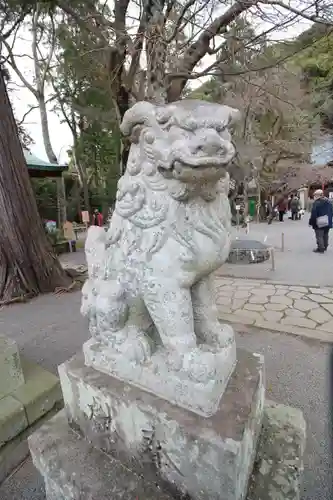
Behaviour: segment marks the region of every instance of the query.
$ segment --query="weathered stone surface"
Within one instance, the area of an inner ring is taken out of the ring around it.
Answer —
[[[300,317],[286,317],[281,320],[281,323],[287,325],[294,325],[299,327],[303,327],[307,328],[312,329],[316,327],[316,323],[313,321],[309,319]]]
[[[254,311],[261,312],[265,311],[265,307],[263,305],[259,304],[245,304],[244,307],[244,309],[251,311]]]
[[[228,296],[218,295],[218,296],[217,300],[219,304],[224,305],[230,305],[232,301],[231,295],[229,294]]]
[[[29,439],[29,443],[34,463],[44,477],[48,500],[110,500],[111,496],[115,500],[174,500],[176,496],[144,478],[140,477],[132,470],[124,466],[117,460],[91,447],[89,443],[69,428],[65,414],[61,412],[40,429]],[[305,426],[301,413],[297,410],[272,403],[266,402],[264,408],[263,426],[246,500],[299,500],[305,437]],[[214,496],[210,500],[221,500],[222,496]]]
[[[331,314],[324,309],[322,308],[316,308],[318,309],[311,310],[308,314],[308,318],[316,322],[317,323],[324,323],[329,321],[333,319]]]
[[[324,294],[329,294],[330,292],[331,291],[327,288],[311,288],[310,286],[310,292],[313,294],[317,294],[315,295],[321,294],[319,295],[323,294],[326,295]]]
[[[234,334],[230,326],[221,327],[213,298],[213,274],[228,258],[231,242],[231,212],[228,198],[229,182],[228,166],[236,153],[228,127],[240,114],[232,108],[202,101],[184,99],[161,107],[148,102],[138,102],[125,113],[121,126],[122,133],[132,142],[125,174],[119,181],[116,203],[108,231],[95,226],[89,228],[85,246],[89,278],[84,286],[81,312],[88,317],[92,340],[84,346],[85,361],[88,365],[154,393],[171,402],[208,416],[215,410],[235,365]],[[232,298],[219,296],[219,304],[229,305]]]
[[[252,318],[250,318],[243,316],[238,315],[233,312],[231,313],[226,313],[220,314],[221,320],[230,322],[231,323],[239,323],[240,325],[244,324],[249,325],[253,325],[256,320]]]
[[[283,289],[277,289],[274,295],[277,296],[287,296],[287,290]]]
[[[25,412],[24,407],[20,402],[9,395],[8,395],[0,399],[0,448],[7,442],[9,441],[25,429],[28,425]]]
[[[62,400],[62,395],[59,380],[56,376],[37,365],[28,361],[24,358],[22,358],[22,365],[25,377],[25,383],[10,394],[24,406],[24,407],[29,426],[30,425],[43,416]]]
[[[322,304],[322,307],[326,310],[333,316],[333,304]]]
[[[320,324],[320,329],[328,332],[332,334],[333,336],[333,320],[332,320],[328,322],[321,325]]]
[[[289,289],[293,291],[305,293],[308,293],[308,289],[306,287],[300,286],[290,286]]]
[[[24,378],[21,366],[20,357],[17,345],[15,341],[0,334],[0,396],[11,393],[15,389],[24,383]]]
[[[233,299],[232,303],[229,310],[220,307],[219,311],[221,320],[225,320],[234,323],[248,325],[254,325],[264,328],[271,328],[272,330],[301,335],[311,338],[315,338],[322,341],[326,341],[330,338],[325,332],[333,332],[333,304],[326,302],[320,303],[308,298],[311,294],[304,293],[305,287],[298,287],[267,284],[266,286],[271,288],[264,288],[265,285],[258,281],[256,287],[252,286],[250,291],[243,291],[250,293],[249,298],[237,299]],[[319,299],[319,297],[325,297],[325,289],[312,288],[312,291],[317,291],[313,295]],[[246,283],[245,279],[232,283],[236,294],[240,291],[241,283]],[[266,289],[270,293],[276,288],[276,294],[266,297]],[[260,293],[253,293],[253,289],[261,289]],[[268,314],[271,310],[273,314]]]
[[[283,316],[283,313],[278,311],[265,311],[262,315],[263,318],[267,321],[271,321],[276,322],[280,321]]]
[[[255,311],[252,311],[244,309],[239,309],[234,311],[234,313],[240,317],[256,320],[256,319],[260,319],[261,316],[259,312]]]
[[[331,300],[332,300],[333,303],[333,292],[332,292],[328,294],[325,294],[325,297]]]
[[[303,293],[293,291],[286,293],[286,296],[292,299],[296,299],[298,300],[303,298],[305,294]]]
[[[251,295],[252,294],[248,291],[244,291],[240,290],[242,291],[235,291],[234,296],[234,298],[238,299],[242,299],[244,298],[246,299],[250,297]]]
[[[91,338],[83,346],[85,364],[107,374],[113,373],[115,377],[132,384],[137,387],[157,395],[162,398],[207,417],[213,415],[217,410],[221,398],[236,364],[236,347],[234,339],[224,348],[218,349],[206,344],[199,345],[195,350],[186,353],[183,358],[177,359],[176,353],[170,353],[162,349],[153,354],[149,360],[144,363],[138,364],[129,362],[125,352],[123,356],[114,355],[114,349],[106,348]],[[229,329],[233,337],[233,329],[227,325],[219,327],[225,330]]]
[[[60,402],[56,404],[54,408],[40,419],[35,422],[34,424],[27,427],[15,437],[0,448],[0,483],[2,483],[25,459],[29,454],[29,449],[27,439],[31,433],[32,433],[58,412],[62,408],[62,404]]]
[[[223,289],[219,289],[216,293],[216,297],[230,297],[228,298],[232,297],[233,293],[232,291]]]
[[[159,480],[177,485],[178,490],[186,492],[195,500],[243,500],[249,473],[252,468],[257,437],[260,430],[264,392],[263,357],[239,350],[238,363],[221,401],[218,411],[211,418],[205,418],[169,403],[153,395],[85,366],[80,355],[59,367],[60,376],[67,413],[72,424],[82,432],[95,447],[103,450],[120,459],[126,466],[144,474],[148,480]]]
[[[29,452],[27,442],[28,435],[36,429],[38,425],[43,422],[46,417],[52,415],[62,407],[62,396],[60,386],[59,379],[37,365],[29,362],[22,356],[21,362],[25,383],[12,391],[12,393],[0,399],[0,483],[25,459]]]
[[[279,322],[270,322],[262,319],[254,321],[255,326],[268,330],[286,333],[297,336],[304,337],[330,343],[332,342],[332,332],[333,330],[331,326],[330,333],[323,331],[322,327],[312,328],[300,327],[293,325],[289,325]]]
[[[282,311],[286,309],[286,306],[284,304],[280,304],[270,303],[269,302],[265,304],[265,309],[273,311]]]
[[[322,304],[325,303],[329,303],[333,304],[333,302],[331,299],[319,294],[310,294],[306,296],[308,297],[307,298],[314,301]]]
[[[299,300],[295,300],[294,304],[294,308],[299,310],[302,311],[306,312],[319,307],[319,304],[315,302],[305,299],[301,299]]]
[[[260,304],[266,304],[269,300],[269,298],[265,296],[255,295],[256,296],[251,296],[250,300],[249,298],[249,303]]]
[[[231,308],[232,310],[241,309],[246,302],[246,299],[235,299],[232,301]]]
[[[286,306],[291,306],[293,303],[292,299],[289,298],[284,295],[280,295],[282,296],[274,296],[270,297],[270,299],[271,303],[275,303],[282,304]]]
[[[303,469],[303,460],[306,438],[306,426],[303,415],[300,410],[266,401],[264,411],[263,426],[259,442],[253,474],[249,485],[248,500],[301,500],[301,476]]]
[[[258,288],[252,288],[251,293],[255,295],[262,295],[266,297],[276,294],[277,290],[273,289],[268,289],[260,287],[256,287]]]
[[[85,440],[69,428],[64,412],[60,413],[48,422],[29,438],[29,446],[34,464],[44,477],[47,495],[47,500],[133,500],[137,499],[154,500],[172,500],[172,496],[162,491],[154,482],[150,483],[125,467],[117,460],[94,448]]]
[[[284,311],[286,315],[286,316],[295,317],[305,317],[305,312],[301,311],[300,311],[297,309],[291,308],[289,308]]]

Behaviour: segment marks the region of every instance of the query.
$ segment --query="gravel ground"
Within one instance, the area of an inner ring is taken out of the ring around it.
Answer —
[[[266,360],[267,396],[279,402],[297,407],[303,410],[308,426],[307,450],[305,459],[304,492],[302,500],[332,500],[333,496],[332,486],[333,480],[330,452],[328,402],[329,365],[331,346],[312,341],[305,341],[301,338],[265,331],[258,331],[242,327],[243,333],[237,336],[238,346],[252,351],[263,352]],[[21,352],[51,371],[56,372],[57,366],[78,351],[88,335],[84,319],[79,315],[80,292],[60,296],[48,295],[41,297],[26,304],[11,306],[0,310],[0,329],[2,333],[13,338],[18,342]],[[0,500],[45,500],[42,482],[28,459],[19,470],[0,487]]]

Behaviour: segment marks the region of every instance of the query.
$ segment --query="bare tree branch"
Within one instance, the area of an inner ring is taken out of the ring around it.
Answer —
[[[333,21],[328,20],[318,16],[318,5],[317,8],[317,14],[309,15],[305,12],[310,8],[316,6],[316,1],[312,4],[304,9],[298,9],[292,6],[290,1],[287,5],[283,1],[275,0],[262,0],[262,3],[268,5],[277,6],[290,12],[311,22],[319,24],[323,24],[328,26],[333,25]]]
[[[188,47],[182,60],[178,62],[176,74],[181,67],[182,69],[181,74],[191,74],[194,68],[205,55],[207,54],[210,47],[210,40],[215,36],[219,34],[223,28],[227,26],[232,22],[240,15],[254,5],[255,1],[236,1],[228,10],[214,20],[207,29],[204,30],[200,35],[197,40]],[[168,101],[170,102],[179,99],[179,98],[188,78],[183,76],[173,80],[170,85],[168,91]],[[176,78],[173,75],[172,78]]]
[[[176,37],[183,20],[185,15],[186,15],[190,7],[195,4],[197,0],[188,0],[184,5],[175,24],[174,28],[170,36],[166,39],[166,43],[171,43],[174,38]]]
[[[21,13],[10,28],[4,33],[2,32],[4,27],[6,23],[6,17],[4,17],[4,19],[3,26],[1,26],[0,37],[1,41],[7,40],[20,25],[28,14],[30,9],[25,10],[24,8],[22,12],[23,13]]]
[[[25,77],[18,67],[17,65],[10,46],[6,40],[3,40],[3,44],[5,47],[7,51],[8,55],[8,61],[10,65],[17,75],[22,82],[25,87],[29,89],[32,94],[37,98],[37,92],[36,90]]]

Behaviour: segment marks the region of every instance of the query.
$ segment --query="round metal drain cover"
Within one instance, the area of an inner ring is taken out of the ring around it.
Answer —
[[[236,239],[232,241],[230,252],[227,262],[233,264],[251,264],[264,262],[270,258],[270,250],[268,246],[261,242],[256,240],[244,239]]]

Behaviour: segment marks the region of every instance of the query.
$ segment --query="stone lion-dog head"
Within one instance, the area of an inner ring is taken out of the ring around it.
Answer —
[[[132,148],[127,167],[129,174],[135,176],[145,169],[145,174],[151,178],[159,177],[169,189],[171,195],[178,199],[183,199],[211,189],[214,184],[226,175],[226,169],[236,152],[228,129],[238,118],[239,112],[233,108],[203,101],[191,100],[184,100],[162,106],[156,106],[147,102],[140,102],[134,105],[125,115],[121,128],[122,133],[131,140],[132,144],[138,146]]]

